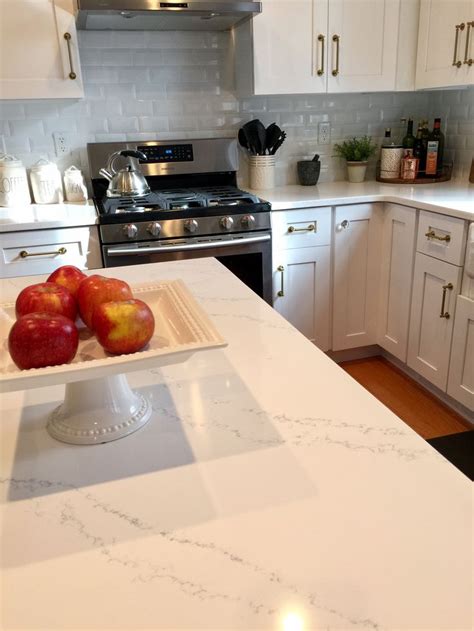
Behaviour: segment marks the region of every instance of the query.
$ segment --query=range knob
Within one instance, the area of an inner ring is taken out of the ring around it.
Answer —
[[[123,231],[126,236],[130,239],[135,238],[138,232],[138,229],[136,225],[132,224],[128,224],[123,227]]]
[[[246,214],[248,215],[244,215],[241,219],[241,225],[245,228],[251,228],[255,225],[256,221],[254,216],[250,214]]]
[[[230,216],[225,216],[220,219],[220,226],[226,230],[230,230],[232,227],[234,223],[234,219]]]
[[[195,219],[189,219],[184,222],[184,229],[188,232],[192,233],[196,232],[197,229],[199,224],[198,223]]]
[[[160,223],[156,222],[151,222],[147,227],[147,232],[153,236],[158,237],[161,231],[161,227]]]

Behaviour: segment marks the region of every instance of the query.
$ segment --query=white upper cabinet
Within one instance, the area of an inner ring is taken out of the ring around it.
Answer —
[[[414,88],[415,62],[419,0],[264,0],[262,14],[236,28],[234,32],[237,90],[241,95],[260,94],[325,93],[392,90],[397,89],[409,90]]]
[[[394,89],[397,69],[397,54],[400,4],[398,0],[331,0],[329,4],[328,43],[329,50],[327,72],[329,93],[362,91],[381,91]]]
[[[473,62],[474,52],[474,0],[421,0],[416,77],[416,89],[470,85],[474,83],[474,66]]]
[[[76,98],[83,97],[83,89],[73,8],[71,0],[0,0],[0,99]]]

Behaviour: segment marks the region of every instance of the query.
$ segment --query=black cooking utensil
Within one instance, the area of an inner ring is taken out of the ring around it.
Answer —
[[[243,129],[241,127],[238,132],[238,136],[239,144],[246,149],[249,149],[247,140],[246,135]]]
[[[259,127],[261,124],[261,122],[257,120],[253,120],[246,123],[243,127],[248,139],[248,143],[254,155],[262,155],[263,147],[262,149],[260,140],[259,131]]]
[[[320,158],[319,154],[315,154],[315,155],[312,160],[314,162],[318,162],[319,160],[319,156]]]
[[[282,132],[282,131],[276,123],[271,123],[266,130],[266,149],[270,155],[271,154],[271,150],[278,140]]]
[[[255,133],[252,127],[248,122],[240,129],[245,137],[248,149],[251,154],[256,155],[257,151],[256,146],[256,142]]]
[[[274,145],[271,151],[271,155],[275,155],[278,150],[281,146],[285,140],[287,136],[286,132],[283,131],[280,136],[278,140]]]
[[[254,127],[257,135],[258,141],[258,147],[259,155],[266,155],[266,129],[262,122],[258,119],[254,121]]]

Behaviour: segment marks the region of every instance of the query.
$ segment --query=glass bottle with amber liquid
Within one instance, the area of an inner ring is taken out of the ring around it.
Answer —
[[[427,149],[426,172],[426,176],[433,176],[440,175],[442,171],[444,147],[444,135],[441,131],[441,119],[437,117],[434,121],[434,127],[428,138]]]

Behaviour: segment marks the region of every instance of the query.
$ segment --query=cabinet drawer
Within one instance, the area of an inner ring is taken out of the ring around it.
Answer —
[[[467,224],[464,220],[430,212],[422,211],[420,213],[417,243],[417,251],[422,253],[458,266],[463,265],[464,260],[466,236],[467,232]]]
[[[1,239],[0,264],[0,278],[44,274],[48,274],[62,265],[74,265],[81,269],[94,269],[102,267],[99,241],[96,227],[89,227],[69,228],[49,230],[40,230],[2,234]]]
[[[291,210],[272,213],[272,234],[273,238],[278,244],[278,248],[287,249],[325,245],[329,245],[331,241],[331,207],[324,207],[320,208],[299,210]]]

